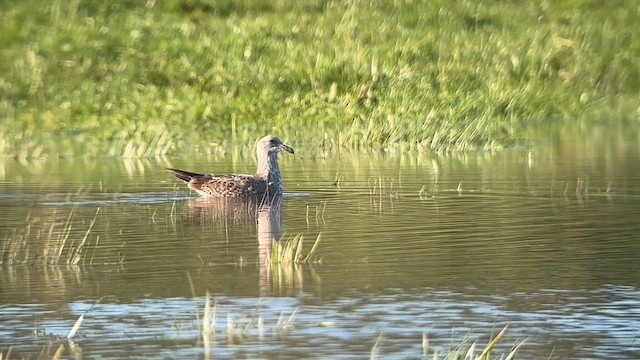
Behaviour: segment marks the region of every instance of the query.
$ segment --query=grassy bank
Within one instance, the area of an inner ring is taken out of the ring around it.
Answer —
[[[546,1],[538,2],[452,1],[236,1],[179,0],[169,1],[27,1],[4,1],[0,6],[0,122],[0,153],[20,157],[95,153],[134,156],[151,156],[174,152],[185,146],[234,141],[251,142],[266,132],[277,134],[295,144],[304,143],[308,146],[371,146],[407,142],[434,149],[494,148],[511,145],[525,138],[525,128],[551,121],[637,120],[640,85],[640,8],[635,1]]]

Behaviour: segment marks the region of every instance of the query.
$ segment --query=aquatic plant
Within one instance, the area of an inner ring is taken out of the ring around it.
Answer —
[[[225,328],[225,334],[228,345],[233,345],[238,343],[244,339],[256,335],[263,337],[265,330],[265,325],[263,316],[256,310],[249,313],[237,314],[228,313]],[[205,296],[205,300],[201,331],[205,356],[208,356],[212,342],[214,342],[216,336],[215,327],[217,308],[217,302],[212,306],[211,293],[207,290]],[[282,311],[275,325],[269,330],[273,334],[280,334],[289,330],[292,328],[298,310],[296,307],[291,314],[287,315]]]
[[[99,235],[91,236],[100,211],[99,206],[88,227],[83,230],[74,223],[75,209],[71,209],[66,215],[57,213],[39,216],[29,213],[25,226],[16,228],[2,240],[2,247],[0,251],[0,264],[10,264],[14,265],[35,264],[57,265],[62,264],[70,265],[93,264],[99,242]],[[120,257],[117,262],[121,263],[125,257]],[[94,237],[94,241],[89,240]]]
[[[504,326],[500,332],[492,338],[484,348],[478,349],[477,342],[469,339],[464,339],[443,355],[437,350],[430,354],[430,348],[428,336],[423,333],[422,344],[422,358],[427,359],[431,358],[435,360],[443,359],[444,360],[487,360],[491,359],[491,354],[506,334],[508,326]],[[383,346],[384,334],[381,333],[376,339],[370,353],[370,360],[378,359],[381,347]],[[506,360],[511,360],[515,359],[516,354],[520,348],[524,344],[523,340],[512,347],[512,349],[505,355],[501,355],[500,358]],[[479,355],[476,351],[480,351]]]
[[[400,197],[400,184],[395,183],[393,178],[389,178],[381,176],[380,177],[368,180],[368,187],[370,196],[372,197],[385,198],[383,197],[392,198],[396,198]]]
[[[322,259],[316,256],[316,252],[321,238],[321,234],[318,234],[310,251],[305,256],[302,252],[303,248],[303,235],[299,234],[291,238],[284,238],[273,242],[272,245],[271,251],[267,260],[267,264],[273,267],[317,263],[321,262]]]

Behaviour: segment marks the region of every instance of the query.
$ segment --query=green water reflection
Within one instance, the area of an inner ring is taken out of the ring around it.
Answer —
[[[631,302],[639,300],[640,275],[640,145],[638,131],[598,130],[581,135],[552,138],[533,147],[493,153],[436,154],[415,152],[403,153],[402,147],[365,152],[306,153],[302,145],[295,157],[281,159],[286,196],[271,204],[197,199],[161,169],[166,166],[214,172],[247,173],[256,166],[251,153],[231,148],[224,157],[199,158],[193,154],[166,159],[75,158],[22,161],[4,159],[0,173],[0,248],[3,265],[0,269],[0,306],[35,304],[65,308],[67,303],[104,297],[104,303],[134,303],[150,298],[191,298],[209,291],[228,298],[295,298],[316,308],[345,298],[366,302],[379,296],[395,303],[394,293],[422,297],[426,290],[452,292],[451,303],[467,306],[477,299],[502,299],[505,311],[535,322],[534,313],[566,308],[566,294],[579,293],[585,307],[609,306],[600,291],[614,285],[632,289]],[[590,354],[621,355],[590,335],[599,331],[586,326],[563,343],[555,341],[569,326],[536,333],[538,353]],[[265,263],[274,240],[304,234],[306,252],[318,234],[323,234],[319,250],[323,264],[293,266],[276,271]],[[464,315],[440,326],[458,326],[465,317],[490,333],[500,312]],[[2,348],[32,341],[26,334],[1,340]],[[631,324],[640,324],[640,316],[621,307]],[[635,335],[623,331],[610,339],[623,342]],[[366,326],[368,314],[364,313],[351,326]]]

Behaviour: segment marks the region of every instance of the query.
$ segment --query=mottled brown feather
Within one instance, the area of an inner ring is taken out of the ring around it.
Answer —
[[[187,182],[188,187],[205,197],[234,197],[258,195],[277,195],[282,193],[282,181],[280,173],[277,155],[280,151],[294,152],[292,148],[282,143],[278,138],[271,136],[266,136],[259,140],[256,147],[256,151],[258,159],[258,167],[255,175],[238,175],[218,176],[211,174],[203,174],[168,168],[177,179]]]

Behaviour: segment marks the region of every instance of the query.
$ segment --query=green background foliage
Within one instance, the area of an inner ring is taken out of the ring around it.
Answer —
[[[550,122],[638,121],[640,83],[640,7],[635,1],[326,1],[253,0],[249,1],[187,0],[161,1],[4,1],[0,7],[0,118],[3,123],[0,138],[2,153],[17,156],[28,156],[54,152],[71,154],[106,151],[115,155],[126,153],[136,156],[159,155],[189,146],[253,141],[268,132],[294,143],[330,147],[366,147],[409,142],[435,150],[508,147],[524,139],[526,129]],[[80,150],[75,146],[55,147],[65,141],[85,145]]]

